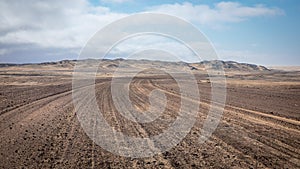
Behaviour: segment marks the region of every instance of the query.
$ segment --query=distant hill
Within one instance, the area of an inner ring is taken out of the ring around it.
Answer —
[[[156,66],[159,68],[165,68],[169,66],[181,67],[185,67],[193,71],[209,69],[217,69],[222,68],[222,66],[225,71],[267,71],[271,70],[269,69],[264,66],[252,64],[244,63],[240,63],[232,61],[213,60],[211,61],[204,61],[197,63],[174,62],[161,61],[139,60],[135,60],[113,59],[115,60],[104,59],[99,66],[104,69],[114,69],[118,68],[120,63],[122,63],[123,67],[129,68],[134,65],[141,66],[149,64]],[[49,66],[68,67],[72,68],[77,62],[81,62],[89,64],[99,64],[98,60],[94,59],[87,59],[85,60],[64,60],[56,62],[47,62],[35,64],[10,64],[8,63],[0,64],[0,67],[19,66],[37,65],[44,66]]]
[[[232,61],[224,61],[218,60],[214,60],[212,61],[206,61],[200,62],[200,66],[201,65],[205,66],[206,69],[210,69],[219,68],[221,66],[223,66],[223,69],[229,71],[264,71],[269,71],[269,69],[264,66],[252,64],[244,63],[240,63]]]

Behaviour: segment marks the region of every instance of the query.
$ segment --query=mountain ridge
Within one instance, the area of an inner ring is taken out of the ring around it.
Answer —
[[[154,63],[158,64],[175,65],[186,66],[190,68],[190,70],[218,69],[223,67],[224,71],[235,71],[233,70],[240,71],[271,71],[267,67],[260,65],[246,63],[242,63],[234,61],[212,60],[209,61],[205,60],[200,62],[190,63],[180,61],[180,62],[163,61],[151,60],[127,60],[120,58],[116,59],[102,59],[101,61],[107,64],[105,67],[108,68],[117,68],[119,63],[121,62],[125,62],[131,63],[133,62],[137,64],[141,64]],[[83,60],[63,60],[55,62],[30,63],[19,64],[11,63],[0,63],[0,67],[21,66],[42,65],[53,65],[65,67],[70,66],[74,66],[78,62],[96,62],[101,60],[98,59],[87,59]]]

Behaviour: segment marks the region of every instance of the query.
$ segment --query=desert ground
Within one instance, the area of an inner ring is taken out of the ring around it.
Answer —
[[[83,130],[77,118],[72,99],[72,75],[75,61],[61,61],[63,62],[22,65],[3,65],[0,69],[0,168],[300,168],[300,71],[296,69],[290,70],[268,70],[263,68],[246,65],[235,64],[225,67],[227,90],[226,103],[222,118],[217,128],[205,143],[200,143],[198,139],[210,105],[210,98],[211,84],[207,75],[201,65],[193,64],[172,64],[160,63],[166,67],[183,67],[192,71],[196,78],[201,97],[197,100],[190,100],[200,103],[199,114],[193,127],[181,142],[170,150],[148,158],[130,158],[116,155],[102,148],[91,140]],[[180,104],[180,90],[176,82],[170,75],[162,73],[156,74],[145,71],[131,81],[130,88],[130,98],[135,107],[139,110],[145,110],[149,105],[148,95],[152,90],[157,89],[164,91],[167,99],[167,106],[162,116],[158,119],[150,123],[139,124],[122,117],[113,104],[110,87],[113,74],[113,70],[117,69],[120,60],[104,61],[99,68],[95,86],[96,98],[99,107],[108,123],[117,130],[134,137],[150,137],[161,133],[176,119]],[[153,62],[148,61],[128,63],[129,66],[144,66]]]

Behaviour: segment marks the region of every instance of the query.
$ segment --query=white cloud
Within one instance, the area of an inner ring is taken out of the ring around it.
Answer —
[[[34,44],[43,47],[74,48],[81,48],[87,40],[98,30],[105,25],[129,14],[124,13],[112,12],[109,8],[101,6],[92,6],[87,0],[65,0],[67,1],[54,0],[50,2],[46,1],[15,1],[5,0],[0,2],[0,43],[9,44]],[[177,4],[167,4],[149,8],[152,11],[161,12],[176,15],[195,23],[208,24],[216,24],[226,22],[238,22],[251,17],[279,15],[284,13],[280,9],[274,8],[268,8],[261,5],[257,5],[252,7],[244,6],[238,3],[232,2],[219,2],[212,8],[207,5],[194,5],[190,3]],[[110,2],[124,2],[129,0],[113,0]]]
[[[87,0],[69,0],[35,1],[33,0],[21,1],[1,0],[0,5],[0,55],[8,55],[16,49],[25,44],[31,44],[25,47],[30,48],[34,46],[31,50],[52,48],[59,49],[63,49],[74,52],[74,49],[79,49],[84,46],[87,41],[97,30],[110,23],[129,14],[125,13],[111,11],[108,7],[91,5]],[[190,3],[174,4],[167,4],[148,8],[147,10],[157,12],[171,14],[185,19],[193,23],[207,25],[215,27],[216,25],[233,22],[240,22],[255,17],[281,15],[285,13],[277,8],[271,8],[261,5],[249,6],[245,6],[235,2],[220,2],[211,7],[207,5],[194,5]],[[124,45],[126,49],[119,47],[120,51],[133,51],[140,48],[143,49],[143,45],[148,47],[150,42],[153,44],[153,41],[148,42],[143,43],[135,43]],[[155,44],[156,49],[162,46],[166,46],[171,49],[177,49],[176,44],[166,41],[156,41]],[[102,2],[109,3],[124,3],[132,0],[102,0]],[[224,52],[222,56],[233,54],[233,52]],[[235,53],[235,56],[241,56],[246,53]],[[177,50],[173,53],[181,54],[182,50]],[[167,27],[170,24],[166,22]]]
[[[253,17],[281,15],[285,13],[279,8],[269,8],[262,5],[248,6],[244,6],[239,3],[235,2],[221,2],[214,5],[214,8],[207,5],[194,5],[187,2],[182,4],[174,3],[176,4],[167,4],[148,8],[149,11],[159,12],[164,13],[171,14],[185,19],[195,23],[199,23],[205,25],[209,25],[214,26],[215,24],[219,24],[229,22],[239,22],[247,19]]]
[[[160,59],[161,60],[165,60],[182,61],[191,62],[197,60],[198,57],[191,52],[187,47],[175,40],[170,38],[158,35],[143,35],[139,36],[134,36],[129,39],[124,40],[122,43],[116,45],[111,52],[114,56],[119,57],[126,57],[138,51],[150,50],[154,50],[162,52],[163,53],[169,53],[173,56],[170,59],[170,55],[162,56],[164,55],[159,55],[159,52],[154,53],[152,58]],[[147,58],[140,55],[138,55],[136,59],[147,59]],[[148,53],[147,56],[151,56]],[[158,56],[153,56],[156,55]]]
[[[0,56],[8,53],[10,51],[7,49],[0,49]]]
[[[123,3],[133,1],[131,0],[101,0],[101,2],[108,3]]]
[[[259,64],[269,65],[270,62],[272,62],[271,59],[267,59],[272,57],[272,55],[268,53],[261,53],[263,52],[257,53],[250,50],[219,50],[218,52],[217,50],[220,59],[222,60],[226,60],[242,62],[251,63],[261,63]]]
[[[0,1],[0,20],[1,24],[0,31],[0,43],[11,44],[34,44],[43,47],[74,48],[81,48],[87,40],[98,30],[107,24],[128,14],[111,12],[109,8],[103,7],[97,7],[90,5],[86,0],[68,0],[64,1],[56,0],[50,2],[46,1],[31,1],[33,2],[25,1],[21,1],[19,2],[6,0],[8,1]]]

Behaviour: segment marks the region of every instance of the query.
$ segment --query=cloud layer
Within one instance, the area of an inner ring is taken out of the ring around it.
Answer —
[[[177,4],[169,4],[157,6],[149,8],[149,11],[160,12],[170,14],[184,18],[194,23],[196,23],[214,26],[212,25],[232,22],[240,22],[250,18],[264,16],[269,16],[282,15],[285,13],[281,9],[277,8],[269,8],[262,5],[248,6],[244,6],[239,3],[235,2],[220,2],[211,7],[207,5],[194,5],[190,3]]]
[[[81,47],[86,40],[95,33],[98,29],[111,22],[119,18],[126,16],[126,14],[111,12],[107,7],[95,7],[90,5],[87,1],[81,0],[68,0],[64,1],[56,0],[50,2],[46,1],[31,1],[33,2],[25,1],[0,1],[1,11],[0,18],[1,22],[0,34],[1,32],[0,43],[13,44],[35,44],[44,47],[72,48],[77,47]]]
[[[0,56],[8,57],[14,53],[22,53],[19,51],[27,51],[29,56],[31,49],[32,52],[37,51],[41,53],[49,51],[49,49],[63,49],[62,55],[66,54],[66,50],[74,51],[78,51],[95,32],[104,26],[118,19],[131,14],[111,11],[108,7],[91,5],[87,0],[68,0],[62,1],[58,0],[48,1],[36,1],[32,0],[22,1],[18,1],[2,0],[0,4]],[[244,6],[235,2],[220,2],[211,7],[207,5],[194,5],[190,3],[174,4],[165,4],[147,8],[146,11],[151,11],[170,14],[183,18],[195,24],[200,24],[212,27],[216,25],[233,22],[240,22],[254,17],[282,15],[284,12],[277,8],[269,8],[261,5],[249,6]],[[129,0],[113,0],[117,3],[121,3]],[[51,55],[49,52],[44,55]]]

